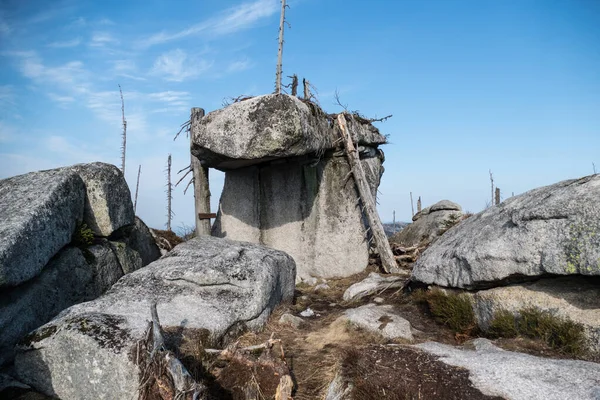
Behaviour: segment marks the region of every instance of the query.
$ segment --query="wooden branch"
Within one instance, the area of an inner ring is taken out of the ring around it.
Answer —
[[[280,382],[276,390],[275,400],[292,400],[293,381],[290,375],[285,375],[281,377]]]
[[[191,167],[179,180],[175,185],[176,188],[182,180],[188,175],[192,172]],[[183,171],[182,169],[180,172]],[[185,167],[188,168],[190,167]]]
[[[146,366],[146,372],[154,370],[154,373],[147,376],[142,383],[140,390],[145,390],[146,386],[152,382],[152,378],[157,382],[165,369],[171,379],[174,391],[174,399],[185,399],[188,394],[191,394],[193,399],[202,399],[206,398],[207,392],[207,387],[203,384],[195,381],[194,379],[181,362],[173,353],[165,348],[165,343],[158,315],[156,302],[153,302],[150,307],[152,320],[151,325],[148,329],[152,331],[152,348],[150,352],[148,364]],[[146,336],[148,339],[149,331]]]
[[[382,263],[383,270],[387,273],[394,272],[398,272],[398,268],[378,214],[376,208],[359,156],[354,144],[346,123],[346,113],[340,113],[337,118],[341,133],[345,140],[346,149],[346,153],[360,197],[365,208],[365,213],[375,241],[376,247],[379,253]]]

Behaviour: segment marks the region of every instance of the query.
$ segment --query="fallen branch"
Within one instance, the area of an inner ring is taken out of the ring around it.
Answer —
[[[346,153],[353,175],[355,183],[359,193],[360,199],[364,206],[364,210],[378,251],[382,262],[382,268],[386,273],[397,272],[398,268],[395,260],[382,224],[377,213],[376,207],[363,169],[357,149],[356,149],[346,123],[346,113],[340,113],[337,118],[338,123],[342,136],[345,140]]]
[[[194,400],[207,398],[207,388],[204,384],[196,382],[178,358],[170,351],[166,349],[164,339],[157,312],[156,303],[151,303],[151,310],[152,321],[149,325],[143,344],[147,353],[144,362],[140,357],[140,344],[138,344],[138,363],[143,371],[140,387],[140,400],[147,399],[153,387],[158,391],[161,397],[176,400],[190,399]]]

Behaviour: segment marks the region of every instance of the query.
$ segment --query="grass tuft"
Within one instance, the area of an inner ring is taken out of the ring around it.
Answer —
[[[413,293],[413,298],[418,302],[425,302],[434,318],[439,322],[447,326],[456,332],[460,333],[471,332],[476,326],[475,316],[473,310],[470,298],[465,294],[448,294],[437,288],[428,291],[418,290]]]
[[[517,324],[517,318],[510,312],[506,310],[498,310],[494,315],[487,332],[488,336],[494,338],[513,338],[518,336],[519,332]]]

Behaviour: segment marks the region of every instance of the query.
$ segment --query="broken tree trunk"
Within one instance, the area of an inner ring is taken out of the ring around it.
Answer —
[[[152,321],[146,334],[146,339],[144,344],[149,353],[147,356],[148,361],[139,365],[144,368],[140,386],[140,400],[148,398],[153,386],[162,398],[167,398],[175,400],[194,399],[192,400],[206,399],[207,393],[207,388],[204,384],[196,382],[178,358],[170,351],[165,348],[165,344],[164,337],[157,312],[156,303],[151,303],[151,313]],[[140,364],[139,355],[139,346],[138,349],[138,364]],[[152,341],[149,340],[151,334]]]
[[[346,113],[340,113],[337,118],[343,138],[345,143],[346,153],[351,169],[352,174],[362,202],[364,206],[364,210],[378,251],[382,262],[382,266],[385,272],[398,272],[398,268],[378,214],[376,208],[360,159],[359,154],[354,144],[346,123]]]
[[[203,167],[198,159],[193,155],[191,155],[191,165],[193,177],[195,206],[195,217],[196,235],[211,235],[211,226],[210,219],[201,219],[200,214],[210,214],[210,199],[209,176],[209,171],[208,167]],[[192,126],[204,117],[205,113],[204,109],[200,108],[192,108],[190,121]],[[194,141],[191,132],[194,131],[190,129],[190,144]]]

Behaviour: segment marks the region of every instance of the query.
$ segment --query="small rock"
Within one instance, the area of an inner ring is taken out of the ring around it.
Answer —
[[[357,300],[367,296],[387,289],[398,288],[403,286],[407,276],[400,276],[396,275],[388,276],[383,276],[372,271],[363,281],[351,285],[344,293],[343,298],[346,301]]]
[[[326,283],[321,283],[314,287],[314,289],[313,289],[315,292],[321,290],[329,290],[330,288],[330,286]]]
[[[285,313],[280,317],[279,322],[281,324],[287,324],[292,326],[297,329],[298,328],[305,322],[300,318],[291,314],[287,313]]]
[[[308,308],[300,313],[301,316],[304,317],[311,317],[315,315],[314,311],[309,307],[310,308]]]
[[[344,316],[352,323],[359,327],[381,335],[389,339],[404,339],[412,341],[413,337],[411,330],[411,326],[409,322],[396,313],[391,305],[378,306],[374,304],[369,304],[353,309],[349,309],[345,311]]]
[[[377,304],[381,304],[385,302],[385,300],[381,297],[375,297],[374,299],[373,297],[373,302]]]
[[[308,277],[303,279],[303,282],[311,286],[313,286],[317,285],[318,281],[318,279],[314,277],[310,276]]]

